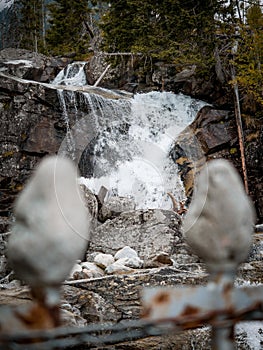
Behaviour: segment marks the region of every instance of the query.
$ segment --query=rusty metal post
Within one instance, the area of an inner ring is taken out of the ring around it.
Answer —
[[[226,302],[226,308],[232,309],[232,303],[229,292],[234,290],[234,283],[236,272],[236,266],[231,264],[227,264],[225,265],[220,265],[219,270],[217,265],[209,265],[208,269],[210,273],[210,280],[207,287],[209,289],[218,288]],[[224,325],[226,320],[226,315],[220,314],[220,313],[214,317],[214,325],[212,322],[212,335],[211,344],[212,350],[235,350],[234,339],[234,325],[231,321],[226,325]]]
[[[215,350],[235,350],[234,339],[233,341],[234,335],[234,331],[233,326],[231,327],[221,327],[223,328],[217,327],[213,327],[212,330],[212,349]]]

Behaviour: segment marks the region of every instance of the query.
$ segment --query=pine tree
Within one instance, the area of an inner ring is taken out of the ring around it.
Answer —
[[[263,106],[263,72],[262,68],[263,60],[263,14],[260,6],[256,0],[254,5],[253,4],[246,9],[246,23],[240,27],[240,38],[237,52],[234,63],[236,67],[236,75],[237,81],[242,91],[249,97],[251,106],[254,102],[254,109],[256,104]]]
[[[48,5],[50,18],[49,21],[50,27],[47,32],[46,38],[48,50],[50,54],[57,55],[69,52],[75,52],[78,56],[88,51],[89,44],[92,34],[92,33],[88,24],[88,15],[92,9],[89,6],[89,1],[85,0],[57,0]]]
[[[18,26],[19,28],[19,35],[20,47],[33,51],[38,52],[43,52],[45,44],[45,23],[44,23],[46,15],[45,12],[45,0],[19,0],[19,18],[20,18]]]
[[[148,57],[182,65],[189,64],[194,64],[205,67],[209,66],[209,62],[212,62],[214,58],[215,40],[215,33],[219,24],[215,17],[227,9],[223,6],[227,1],[209,0],[190,0],[186,1],[180,0],[165,0],[161,1],[139,0],[120,0],[112,3],[106,15],[102,17],[101,26],[103,33],[103,50],[111,52],[120,52],[127,51],[141,53]]]

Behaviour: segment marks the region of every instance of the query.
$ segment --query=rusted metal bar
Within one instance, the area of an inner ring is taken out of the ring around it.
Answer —
[[[140,320],[131,320],[118,324],[95,324],[80,328],[66,327],[47,330],[30,331],[19,332],[8,334],[0,334],[0,350],[22,350],[28,349],[41,350],[64,349],[74,346],[84,345],[90,348],[119,343],[125,341],[130,341],[148,337],[151,336],[158,336],[167,334],[173,331],[177,331],[173,323],[165,323],[165,327],[157,323]],[[37,338],[37,343],[32,341]]]
[[[248,287],[238,288],[224,289],[210,282],[207,286],[169,288],[159,287],[145,289],[142,296],[142,300],[144,307],[144,312],[143,316],[145,320],[160,322],[171,321],[178,326],[186,329],[198,327],[207,324],[211,324],[216,326],[227,325],[244,320],[259,320],[263,318],[263,286]]]

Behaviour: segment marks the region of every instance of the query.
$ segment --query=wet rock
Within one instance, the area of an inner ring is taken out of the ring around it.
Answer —
[[[5,195],[0,198],[0,207],[2,215],[11,216],[13,208],[12,206],[15,198],[28,179],[37,163],[41,160],[44,155],[56,153],[66,133],[66,127],[58,128],[57,125],[61,123],[65,125],[59,111],[59,103],[56,90],[44,86],[36,83],[30,83],[15,77],[6,76],[0,75],[1,86],[0,91],[0,103],[1,107],[0,118],[1,125],[0,134],[0,190]]]
[[[200,110],[192,124],[187,127],[178,137],[171,150],[170,155],[178,165],[180,175],[184,184],[186,194],[188,198],[188,205],[192,197],[196,177],[200,172],[206,162],[215,159],[222,158],[230,160],[237,169],[242,177],[243,177],[235,116],[232,111],[223,109],[217,109],[211,106],[205,106]],[[249,187],[249,193],[255,205],[257,213],[257,223],[261,224],[263,219],[262,180],[262,164],[260,150],[262,151],[263,139],[261,130],[261,126],[254,117],[252,125],[250,116],[243,119],[243,129],[246,148],[246,163]]]
[[[204,106],[198,113],[195,119],[178,137],[170,153],[171,156],[178,165],[180,175],[184,183],[187,196],[191,197],[194,185],[195,177],[201,170],[205,163],[207,158],[212,154],[226,148],[230,148],[237,140],[237,134],[234,116],[229,111],[223,110],[217,110],[210,106]]]
[[[224,147],[235,140],[237,136],[236,132],[236,128],[234,116],[229,111],[223,110],[217,110],[209,106],[204,106],[199,112],[190,127],[195,131],[195,135],[199,142],[203,151],[205,154],[212,153],[217,149]]]
[[[103,204],[99,212],[99,216],[98,217],[101,222],[104,222],[109,219],[112,219],[118,216],[123,212],[130,211],[135,209],[135,204],[134,200],[129,198],[123,197],[112,197],[103,203]]]
[[[83,87],[62,86],[63,94],[58,96],[58,91],[55,86],[30,80],[26,80],[6,74],[0,70],[0,192],[4,194],[0,198],[0,214],[7,217],[11,215],[13,201],[28,179],[35,167],[45,155],[59,153],[74,158],[77,163],[89,142],[87,135],[92,139],[96,131],[92,129],[93,123],[82,117],[90,114],[91,108],[90,103],[83,103]],[[119,94],[112,92],[103,92],[93,87],[85,87],[87,93],[91,92],[95,95],[101,93],[110,98],[118,99],[124,97]],[[69,139],[67,133],[69,129],[76,125],[76,119],[78,123],[74,130],[75,134]],[[67,100],[67,111],[65,112],[60,96]],[[87,163],[82,171],[87,172]],[[95,217],[97,208],[93,206]],[[76,136],[73,143],[72,137]],[[75,98],[71,99],[74,93]],[[73,149],[75,153],[72,155]]]
[[[6,48],[0,51],[0,69],[4,72],[24,79],[37,81],[42,82],[49,82],[53,80],[60,70],[68,64],[69,60],[50,57],[23,49]]]
[[[100,251],[107,254],[115,255],[117,251],[126,246],[128,246],[136,251],[141,259],[145,260],[150,256],[157,254],[162,251],[170,255],[176,252],[177,250],[183,242],[180,230],[181,219],[178,214],[168,210],[150,209],[152,210],[138,210],[122,213],[115,219],[106,221],[106,222],[93,231],[89,247],[88,246],[87,257],[94,251]]]

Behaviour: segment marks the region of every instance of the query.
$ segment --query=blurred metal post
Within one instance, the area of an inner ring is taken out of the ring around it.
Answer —
[[[207,286],[203,287],[194,286],[177,288],[155,288],[145,289],[143,296],[144,316],[146,320],[159,322],[164,321],[173,321],[175,325],[187,329],[209,324],[212,326],[212,350],[235,350],[234,337],[234,326],[236,322],[243,320],[251,320],[262,319],[263,313],[263,286],[240,288],[234,288],[234,281],[239,263],[245,260],[249,251],[254,227],[254,210],[252,204],[243,187],[242,181],[234,167],[228,161],[220,159],[209,162],[207,166],[201,173],[198,179],[195,195],[183,223],[184,234],[190,246],[206,263],[210,276]]]

